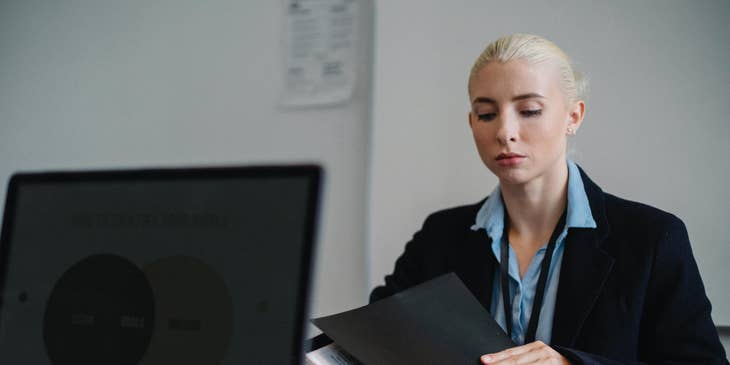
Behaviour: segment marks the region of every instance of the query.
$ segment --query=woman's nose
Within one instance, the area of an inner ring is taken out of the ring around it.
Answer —
[[[497,121],[498,123],[497,138],[500,143],[504,145],[518,141],[519,129],[519,125],[518,120],[514,116],[508,115],[504,115],[499,117]]]

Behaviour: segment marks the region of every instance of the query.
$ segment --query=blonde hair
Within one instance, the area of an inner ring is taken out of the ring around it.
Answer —
[[[498,39],[489,44],[476,60],[469,75],[468,90],[471,95],[472,83],[477,73],[489,63],[495,61],[503,63],[513,60],[525,60],[531,64],[535,64],[547,61],[552,61],[558,66],[560,74],[562,87],[569,102],[585,99],[587,91],[587,81],[580,72],[576,70],[567,54],[551,41],[537,35],[516,33]]]

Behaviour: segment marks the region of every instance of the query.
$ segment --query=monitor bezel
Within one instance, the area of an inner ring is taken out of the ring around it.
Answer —
[[[211,167],[185,167],[91,170],[27,172],[19,172],[12,175],[8,184],[0,237],[0,317],[2,312],[10,248],[12,239],[18,193],[21,186],[46,183],[78,183],[112,181],[131,181],[135,180],[158,181],[186,179],[203,180],[210,179],[219,180],[229,178],[269,178],[302,177],[307,178],[309,182],[304,238],[299,277],[299,291],[297,295],[297,310],[295,317],[299,324],[297,333],[295,333],[292,351],[293,356],[291,364],[300,364],[303,358],[304,346],[304,335],[310,309],[315,254],[322,190],[323,170],[321,166],[314,164],[296,165],[221,166]]]

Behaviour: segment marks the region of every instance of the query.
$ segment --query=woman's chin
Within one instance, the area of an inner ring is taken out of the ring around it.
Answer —
[[[521,185],[529,182],[532,176],[526,169],[518,168],[502,168],[498,167],[493,169],[489,168],[492,172],[498,179],[501,185]]]
[[[511,176],[501,176],[499,177],[500,185],[505,186],[518,186],[526,184],[530,181],[530,179],[522,177],[510,175]]]

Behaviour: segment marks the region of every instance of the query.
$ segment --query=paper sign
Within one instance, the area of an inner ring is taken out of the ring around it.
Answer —
[[[357,9],[357,0],[286,0],[285,42],[285,46],[284,81],[281,104],[285,106],[311,106],[340,103],[345,102],[351,98],[355,77],[355,48]]]

